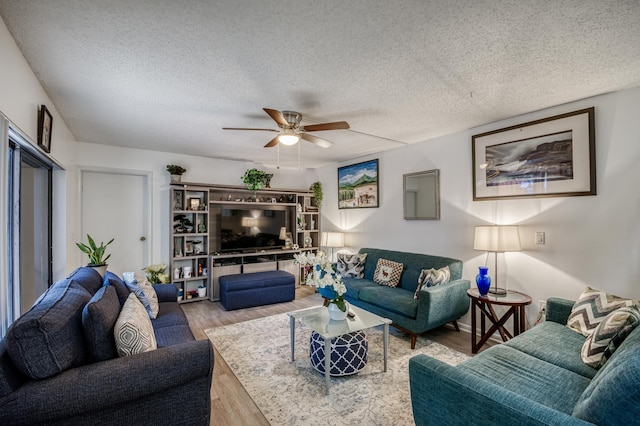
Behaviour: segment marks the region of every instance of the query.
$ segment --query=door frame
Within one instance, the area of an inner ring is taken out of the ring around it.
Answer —
[[[82,166],[78,166],[77,193],[77,197],[78,201],[76,215],[79,219],[76,224],[75,235],[82,237],[78,241],[83,240],[82,234],[82,225],[84,219],[82,213],[83,202],[82,195],[83,177],[85,172],[92,172],[118,175],[141,176],[145,178],[146,182],[145,187],[146,193],[147,212],[143,215],[144,225],[144,231],[147,244],[143,257],[144,265],[148,265],[151,258],[153,245],[152,220],[152,204],[153,198],[152,194],[153,182],[153,172],[151,171],[93,166]],[[84,254],[76,249],[76,264],[83,265],[83,258]]]

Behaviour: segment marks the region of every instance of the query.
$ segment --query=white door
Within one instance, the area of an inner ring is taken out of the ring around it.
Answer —
[[[81,175],[81,202],[82,206],[81,221],[81,240],[86,243],[86,235],[90,234],[98,246],[102,242],[107,243],[111,238],[115,238],[114,242],[108,246],[106,252],[112,255],[107,261],[110,271],[119,275],[126,271],[134,271],[138,272],[148,264],[149,254],[148,217],[149,213],[148,190],[148,179],[146,175],[125,174],[121,172],[97,171],[82,170]],[[81,266],[87,264],[88,257],[83,253]]]

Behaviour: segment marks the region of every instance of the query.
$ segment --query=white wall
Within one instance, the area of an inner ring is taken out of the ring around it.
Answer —
[[[507,282],[508,288],[522,291],[532,296],[534,303],[527,311],[529,322],[535,321],[538,301],[553,296],[575,299],[587,285],[627,297],[640,298],[640,198],[638,187],[640,180],[640,121],[637,114],[640,109],[640,87],[560,106],[352,161],[340,165],[378,158],[380,166],[380,208],[355,210],[337,210],[337,167],[327,167],[317,171],[324,188],[323,230],[346,230],[348,247],[353,251],[363,247],[376,247],[448,256],[464,260],[463,276],[473,282],[478,267],[485,262],[485,254],[472,250],[475,225],[488,224],[519,224],[524,251],[515,253],[506,253],[499,258],[499,270],[506,270],[506,276],[499,275],[500,284]],[[595,106],[597,196],[540,198],[499,201],[472,201],[471,139],[472,135],[584,108]],[[402,174],[438,168],[441,172],[441,221],[404,221],[402,207]],[[534,231],[546,232],[546,246],[534,245]],[[489,259],[489,265],[493,270],[493,254]],[[461,322],[469,324],[468,316]]]

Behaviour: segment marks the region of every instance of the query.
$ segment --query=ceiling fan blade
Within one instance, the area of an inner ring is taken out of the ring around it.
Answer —
[[[259,131],[264,131],[279,132],[279,130],[262,128],[238,128],[224,127],[221,129],[226,130],[240,130]]]
[[[263,147],[268,148],[276,146],[279,142],[279,138],[278,140],[279,135],[275,137]]]
[[[311,131],[334,130],[346,130],[350,128],[349,124],[345,121],[341,121],[339,122],[335,122],[315,124],[310,125],[306,126],[303,126],[301,130],[306,131]]]
[[[279,125],[286,128],[290,127],[290,124],[285,119],[280,111],[275,110],[266,108],[262,109]]]
[[[305,133],[301,133],[300,136],[303,139],[307,141],[315,144],[323,148],[327,148],[332,147],[333,143],[327,140]]]

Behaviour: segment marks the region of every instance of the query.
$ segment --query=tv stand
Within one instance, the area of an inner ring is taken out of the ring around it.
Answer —
[[[294,255],[303,251],[317,251],[320,246],[320,215],[311,190],[274,189],[268,188],[253,192],[242,186],[233,186],[183,182],[170,184],[170,216],[172,220],[170,243],[170,260],[169,272],[171,281],[185,293],[182,302],[202,300],[219,301],[219,277],[225,275],[273,270],[283,270],[294,274],[297,288],[301,284],[300,267],[294,263]],[[285,211],[286,232],[291,234],[291,239],[296,249],[276,246],[272,249],[238,249],[228,253],[221,252],[222,236],[220,231],[222,209],[249,209],[254,206],[259,210],[274,210]],[[197,288],[204,285],[207,289],[207,296],[197,297]],[[184,270],[191,271],[190,277],[185,275]]]

